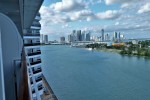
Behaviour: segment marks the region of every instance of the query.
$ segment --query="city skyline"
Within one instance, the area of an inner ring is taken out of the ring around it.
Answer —
[[[61,0],[54,0],[50,1],[46,0],[45,1],[43,5],[40,10],[41,16],[42,17],[41,22],[42,26],[41,33],[44,34],[48,34],[50,40],[54,40],[59,39],[59,37],[63,36],[67,37],[72,31],[73,30],[90,30],[94,31],[92,33],[96,35],[101,35],[101,29],[105,30],[106,34],[109,33],[113,35],[114,31],[120,32],[128,38],[136,38],[140,37],[142,38],[146,37],[150,37],[149,33],[150,31],[150,25],[149,23],[150,19],[148,15],[150,14],[150,2],[147,0],[140,1],[132,0],[121,0],[123,1],[117,0]]]

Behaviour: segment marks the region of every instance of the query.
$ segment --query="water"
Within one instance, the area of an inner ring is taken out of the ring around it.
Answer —
[[[54,46],[51,45],[47,46],[43,46],[41,47],[42,53],[42,58],[43,72],[54,92],[58,98],[60,100],[150,100],[150,59],[146,59],[141,57],[122,56],[118,54],[115,53],[101,52],[94,51],[94,52],[84,49],[78,48],[71,48],[68,46]]]

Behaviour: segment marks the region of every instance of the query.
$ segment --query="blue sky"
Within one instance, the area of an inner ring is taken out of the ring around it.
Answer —
[[[120,32],[128,38],[142,38],[149,37],[150,39],[150,16],[149,18],[150,12],[150,1],[148,0],[97,0],[44,0],[44,2],[40,10],[41,16],[42,17],[41,21],[40,21],[42,25],[41,34],[48,34],[49,36],[49,40],[58,40],[60,36],[64,36],[67,37],[67,35],[71,34],[73,29],[78,30],[86,30],[84,31],[92,30],[92,35],[97,36],[101,36],[100,31],[103,27],[105,31],[105,33],[113,34],[114,31]]]

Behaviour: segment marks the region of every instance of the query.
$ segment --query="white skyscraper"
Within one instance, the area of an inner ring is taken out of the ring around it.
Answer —
[[[68,42],[73,42],[73,37],[71,33],[69,36],[68,34]]]
[[[86,34],[86,41],[90,41],[90,32],[89,32],[87,33]]]
[[[48,35],[44,35],[44,43],[47,44],[48,42]]]
[[[104,29],[102,29],[101,32],[101,41],[104,41]]]
[[[40,34],[40,43],[44,43],[44,35],[42,34]]]

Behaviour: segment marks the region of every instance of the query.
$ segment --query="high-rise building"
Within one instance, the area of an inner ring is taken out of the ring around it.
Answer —
[[[63,43],[65,42],[65,37],[60,37],[60,42]]]
[[[101,32],[101,41],[104,41],[104,29],[102,29]]]
[[[68,42],[73,42],[73,37],[71,33],[69,36],[68,34]]]
[[[90,33],[89,31],[86,35],[86,41],[90,41]]]
[[[117,32],[114,32],[114,39],[117,39]]]
[[[40,34],[40,43],[44,43],[44,35],[42,34]]]
[[[91,41],[97,41],[98,42],[99,41],[99,37],[97,36],[91,36]]]
[[[85,31],[82,31],[81,37],[81,41],[85,41]]]
[[[77,40],[76,30],[73,30],[72,35],[73,41],[72,42],[78,41]]]
[[[81,30],[78,30],[76,34],[77,36],[77,41],[81,41],[82,37],[81,36]]]
[[[44,43],[47,44],[48,42],[48,35],[44,35]]]
[[[73,30],[72,33],[75,34],[76,32],[76,30]]]
[[[109,39],[109,34],[105,34],[105,41],[108,41]]]
[[[119,31],[118,35],[118,39],[120,39],[120,35],[121,35]]]

